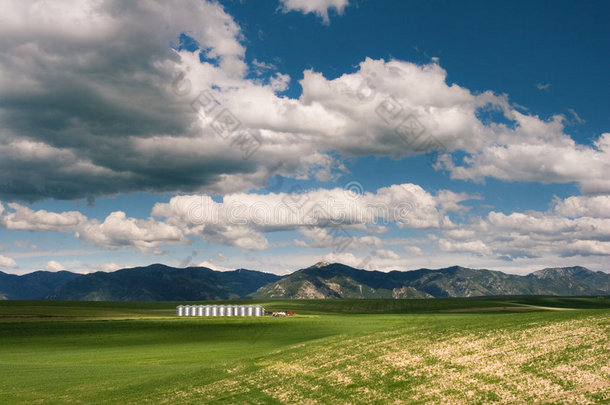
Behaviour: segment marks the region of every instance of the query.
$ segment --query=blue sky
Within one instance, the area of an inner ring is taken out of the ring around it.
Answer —
[[[610,36],[608,2],[410,1],[285,0],[157,3],[68,2],[8,4],[0,22],[0,180],[0,270],[19,274],[37,270],[105,271],[157,262],[178,266],[203,265],[220,269],[246,268],[285,273],[322,261],[337,261],[366,269],[401,270],[459,265],[522,274],[545,267],[579,265],[608,272],[610,249],[610,124],[609,106]]]

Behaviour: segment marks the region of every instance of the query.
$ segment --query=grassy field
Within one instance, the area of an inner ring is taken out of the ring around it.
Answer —
[[[271,310],[294,310],[298,316],[287,318],[176,318],[174,303],[113,303],[0,301],[0,403],[171,403],[378,403],[608,403],[610,399],[610,298],[521,297],[429,300],[354,300],[256,301]]]

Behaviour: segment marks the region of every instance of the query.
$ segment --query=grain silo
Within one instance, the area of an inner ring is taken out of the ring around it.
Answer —
[[[254,316],[262,316],[263,314],[263,308],[259,305],[258,305],[254,307]]]
[[[176,316],[193,316],[197,317],[206,316],[210,316],[214,317],[219,316],[228,316],[232,317],[241,316],[265,316],[265,309],[260,305],[221,305],[178,305],[176,308]]]

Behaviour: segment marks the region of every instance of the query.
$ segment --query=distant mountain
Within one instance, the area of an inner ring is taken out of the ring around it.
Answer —
[[[148,266],[120,270],[110,273],[100,272],[84,275],[66,283],[53,294],[44,298],[49,299],[103,301],[167,301],[233,299],[242,298],[255,291],[262,286],[278,280],[279,276],[267,273],[242,269],[224,272],[215,271],[204,267],[175,268],[159,264],[155,264]]]
[[[0,299],[39,299],[107,301],[186,301],[251,298],[416,298],[515,295],[610,295],[610,274],[592,271],[582,267],[548,268],[523,276],[507,274],[499,271],[471,269],[457,266],[436,270],[426,269],[386,272],[361,270],[337,263],[319,263],[283,277],[263,272],[242,269],[222,272],[203,267],[175,268],[159,264],[142,267],[124,269],[109,273],[103,272],[84,274],[39,271],[20,276],[0,272]]]
[[[610,275],[602,272],[594,272],[582,267],[545,269],[525,276],[511,275],[499,271],[470,269],[457,266],[437,270],[423,269],[403,272],[399,271],[384,272],[360,270],[341,264],[320,263],[308,268],[300,270],[258,290],[252,296],[258,298],[409,298],[432,297],[460,297],[510,295],[606,295],[610,293]]]
[[[595,272],[580,266],[575,267],[555,268],[548,268],[531,273],[527,276],[528,278],[537,279],[546,284],[552,284],[556,294],[561,295],[598,295],[610,292],[610,277],[607,273],[599,272]]]
[[[53,293],[56,290],[70,281],[81,276],[80,274],[73,273],[66,271],[53,272],[43,271],[37,271],[35,272],[26,274],[21,276],[0,272],[0,299],[39,299]]]

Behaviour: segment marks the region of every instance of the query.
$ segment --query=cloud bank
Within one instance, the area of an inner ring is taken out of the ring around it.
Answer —
[[[0,185],[0,198],[6,201],[34,201],[46,198],[75,199],[135,191],[229,193],[264,187],[271,176],[330,179],[340,166],[332,153],[348,156],[383,155],[398,159],[428,152],[441,154],[437,167],[449,171],[452,178],[477,181],[490,177],[508,181],[530,181],[546,183],[578,183],[584,193],[609,193],[610,134],[602,134],[592,146],[577,145],[564,131],[562,115],[547,121],[514,109],[506,98],[488,91],[477,95],[462,86],[446,83],[447,73],[435,61],[424,66],[402,61],[365,59],[355,71],[330,80],[314,70],[306,70],[299,82],[304,91],[297,100],[278,95],[289,86],[290,77],[279,72],[266,82],[249,78],[240,28],[218,3],[80,1],[79,2],[9,2],[0,19],[0,169],[4,175]],[[179,46],[182,33],[196,40],[199,48],[192,52]],[[491,110],[500,113],[503,119],[491,122],[480,117]],[[329,5],[307,2],[314,11]],[[457,151],[466,155],[458,160]]]

